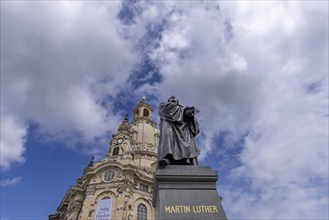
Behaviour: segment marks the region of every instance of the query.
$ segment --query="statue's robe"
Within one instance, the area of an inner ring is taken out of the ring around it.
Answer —
[[[199,132],[199,126],[196,117],[184,117],[184,107],[176,103],[170,102],[164,102],[159,105],[160,125],[160,136],[158,150],[158,162],[168,156],[176,160],[180,160],[185,158],[191,159],[197,157],[200,153],[199,147],[197,145],[194,138]]]

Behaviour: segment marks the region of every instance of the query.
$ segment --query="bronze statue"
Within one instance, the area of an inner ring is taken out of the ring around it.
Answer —
[[[184,107],[180,105],[178,99],[171,95],[167,102],[162,102],[159,107],[160,123],[160,136],[158,150],[158,161],[159,169],[167,165],[198,165],[197,156],[201,153],[194,138],[199,132],[199,127],[197,119],[194,115],[200,111],[194,107]]]

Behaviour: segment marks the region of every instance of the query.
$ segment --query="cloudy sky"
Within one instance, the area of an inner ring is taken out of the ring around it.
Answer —
[[[183,105],[194,105],[200,109],[199,119],[202,131],[197,140],[202,150],[201,163],[219,171],[218,191],[223,198],[223,205],[229,219],[328,219],[328,1],[242,1],[128,1],[67,1],[1,1],[1,218],[18,219],[41,219],[54,212],[68,189],[82,173],[92,154],[99,160],[105,156],[111,136],[127,113],[131,116],[131,112],[143,95],[155,110],[153,119],[158,122],[157,105],[174,94]]]

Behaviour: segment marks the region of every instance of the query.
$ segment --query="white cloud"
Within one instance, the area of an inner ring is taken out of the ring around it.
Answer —
[[[309,94],[302,90],[292,92],[290,87],[282,88],[275,86],[276,90],[268,97],[275,97],[275,101],[269,99],[262,109],[260,116],[252,126],[251,131],[246,138],[246,143],[241,154],[242,166],[232,170],[231,182],[242,182],[251,188],[242,190],[238,194],[232,193],[237,189],[229,186],[224,188],[223,195],[226,199],[226,207],[235,207],[227,210],[236,218],[263,219],[284,219],[288,218],[303,219],[327,219],[328,215],[328,165],[328,122],[328,103],[324,94]],[[242,214],[248,210],[248,215]]]
[[[5,179],[0,181],[0,183],[1,187],[12,186],[10,185],[15,185],[19,184],[22,180],[22,177],[18,176],[20,177],[15,177],[11,179]]]
[[[23,154],[25,150],[24,147],[26,132],[26,125],[23,123],[18,121],[13,117],[9,115],[1,115],[1,129],[0,127],[1,134],[0,147],[1,145],[0,152],[0,162],[1,168],[5,170],[9,169],[12,163],[20,163],[24,162]]]
[[[11,120],[21,122],[15,124],[18,134],[8,133],[7,123],[2,126],[4,134],[16,146],[2,145],[3,156],[7,168],[15,161],[23,161],[24,142],[21,138],[26,135],[28,122],[39,124],[39,132],[51,138],[61,139],[62,138],[69,139],[73,142],[92,143],[105,137],[106,132],[114,130],[122,119],[113,110],[110,97],[114,97],[119,93],[137,61],[137,57],[132,44],[120,37],[120,22],[117,17],[121,3],[117,2],[104,3],[98,2],[4,2],[1,6],[1,95],[2,121]],[[12,119],[7,119],[9,112]],[[102,142],[106,147],[107,140]],[[102,104],[107,99],[107,105]],[[14,154],[11,149],[17,149]]]

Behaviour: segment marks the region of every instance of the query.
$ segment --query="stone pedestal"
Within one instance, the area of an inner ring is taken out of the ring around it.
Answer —
[[[153,205],[156,209],[156,220],[166,220],[170,219],[175,220],[194,220],[198,219],[202,220],[227,219],[221,203],[221,197],[219,197],[216,187],[216,182],[218,179],[217,171],[211,170],[210,166],[193,166],[173,165],[169,165],[162,169],[157,169],[155,173],[154,189],[153,194]]]

